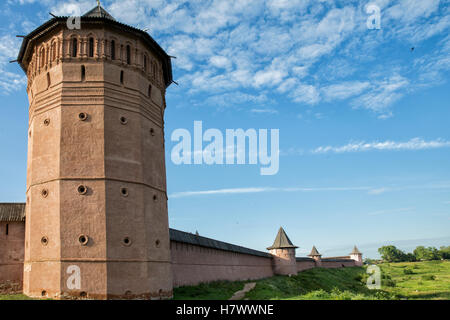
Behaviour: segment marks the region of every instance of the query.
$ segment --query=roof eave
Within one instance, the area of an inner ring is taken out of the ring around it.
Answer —
[[[267,250],[280,249],[296,249],[299,247],[295,246],[273,246],[268,248],[267,249]]]
[[[114,20],[112,20],[106,17],[81,17],[81,22],[107,22],[112,24],[112,26],[124,28],[129,32],[133,32],[139,36],[145,41],[147,41],[151,48],[155,50],[157,54],[159,54],[163,61],[164,75],[165,85],[167,89],[173,82],[171,58],[149,34],[141,30]],[[29,42],[33,40],[40,33],[46,30],[50,30],[59,25],[66,22],[69,17],[64,17],[56,17],[49,20],[25,36],[21,46],[17,60],[23,71],[27,72],[23,63],[24,56],[28,47]]]

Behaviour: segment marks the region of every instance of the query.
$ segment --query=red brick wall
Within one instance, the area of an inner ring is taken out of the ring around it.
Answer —
[[[7,281],[14,281],[21,282],[23,278],[24,245],[25,233],[25,226],[23,222],[0,222],[0,283]],[[6,225],[8,225],[8,235],[6,235]]]
[[[208,248],[182,243],[171,241],[171,250],[174,287],[178,287],[186,285],[195,285],[201,283],[222,280],[234,281],[251,279],[252,280],[270,277],[274,275],[272,265],[272,258],[268,257],[262,257],[225,251]]]
[[[347,262],[338,262],[322,260],[322,267],[325,268],[337,268],[348,267],[352,267],[356,266],[355,261],[351,260],[350,260]]]
[[[174,287],[177,287],[221,280],[235,281],[242,280],[255,280],[274,276],[273,265],[273,259],[269,257],[263,257],[219,250],[171,241],[170,242]],[[0,222],[0,282],[11,281],[21,283],[23,276],[25,226],[23,222]],[[354,260],[339,262],[322,260],[322,268],[333,268],[352,267],[356,265]],[[296,261],[298,273],[316,267],[316,263],[312,261]],[[8,224],[8,235],[6,235],[6,224]]]
[[[313,261],[297,261],[297,272],[300,272],[306,270],[311,269],[316,267],[316,263]]]

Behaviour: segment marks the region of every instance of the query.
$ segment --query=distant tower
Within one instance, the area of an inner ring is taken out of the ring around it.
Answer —
[[[274,257],[274,273],[280,275],[297,275],[297,267],[296,260],[295,251],[298,247],[292,244],[292,243],[286,234],[283,228],[280,228],[276,238],[272,246],[267,248]]]
[[[322,262],[321,257],[322,256],[318,251],[314,245],[313,247],[310,254],[308,256],[314,259],[317,267],[321,267],[322,266]]]
[[[352,252],[350,253],[350,257],[351,259],[356,261],[356,265],[361,266],[363,265],[362,254],[355,245]]]
[[[24,293],[32,297],[122,299],[140,298],[153,299],[171,298],[172,294],[172,279],[167,206],[164,131],[165,91],[172,82],[171,59],[147,32],[119,23],[99,5],[81,17],[81,29],[68,29],[68,17],[56,17],[42,25],[25,37],[17,60],[28,76],[29,123],[26,230],[24,277]]]

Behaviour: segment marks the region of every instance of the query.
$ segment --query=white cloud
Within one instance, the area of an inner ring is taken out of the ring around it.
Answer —
[[[320,100],[320,95],[315,86],[309,85],[300,84],[300,85],[293,89],[291,94],[290,95],[290,96],[295,102],[304,103],[312,105],[317,104]]]
[[[332,85],[322,88],[322,91],[326,99],[326,100],[330,101],[335,99],[340,100],[349,98],[360,94],[366,89],[370,86],[369,82],[361,82],[356,81],[352,82],[345,82]]]
[[[342,192],[349,191],[362,191],[370,189],[369,187],[334,187],[312,188],[300,188],[298,187],[288,188],[260,187],[256,188],[240,188],[218,189],[214,190],[194,191],[179,192],[169,195],[169,198],[180,198],[196,196],[217,195],[242,194],[253,194],[257,193],[278,192],[329,192],[338,191]]]
[[[229,69],[232,65],[230,61],[227,57],[221,56],[214,56],[210,58],[210,62],[212,66],[219,68],[225,69]]]
[[[368,194],[373,195],[379,195],[384,193],[388,191],[388,189],[386,188],[376,188],[378,189],[373,189],[368,192]]]
[[[372,142],[368,143],[364,142],[355,142],[342,146],[322,146],[312,150],[312,154],[338,153],[359,152],[364,152],[378,150],[378,151],[385,150],[403,151],[406,150],[410,151],[413,150],[422,150],[431,149],[446,148],[450,147],[450,141],[439,139],[438,140],[426,141],[420,138],[415,138],[405,142],[386,141],[382,142]]]
[[[410,83],[410,81],[401,75],[396,74],[394,75],[382,80],[378,80],[373,84],[371,85],[371,89],[352,102],[353,107],[367,109],[382,114],[382,117],[391,114],[388,108],[405,94],[405,91]]]
[[[368,213],[368,215],[374,216],[377,215],[390,214],[401,213],[410,212],[414,210],[416,208],[400,208],[396,209],[390,209],[380,210]]]
[[[173,62],[176,80],[182,85],[176,89],[192,103],[196,99],[195,94],[204,93],[209,97],[203,104],[218,100],[226,104],[224,94],[231,96],[236,92],[253,96],[269,96],[275,101],[279,100],[273,95],[285,95],[295,103],[313,105],[326,101],[352,99],[348,102],[351,107],[365,109],[375,112],[382,120],[393,115],[392,106],[406,95],[426,86],[431,86],[446,81],[450,64],[449,51],[445,51],[445,43],[414,59],[415,73],[410,72],[411,61],[394,61],[386,64],[386,59],[377,59],[377,54],[391,42],[404,41],[412,42],[418,47],[428,38],[446,36],[450,25],[448,3],[437,0],[373,0],[382,10],[382,31],[367,30],[364,3],[356,1],[299,0],[148,0],[110,0],[101,4],[120,21],[142,28],[149,28],[150,33],[170,55],[178,56]],[[56,14],[70,14],[75,4],[84,13],[96,4],[92,0],[45,1],[25,0],[12,1],[7,3],[40,5],[42,18],[50,11]],[[6,80],[1,84],[11,90],[23,76],[4,73],[3,78],[12,80],[10,86]],[[23,21],[17,27],[28,32],[35,26],[35,22]],[[14,45],[0,50],[10,50]],[[254,94],[255,89],[264,92]],[[380,70],[374,75],[372,69]],[[368,67],[367,60],[374,64]],[[235,103],[232,98],[228,103]],[[195,101],[196,106],[202,102]]]
[[[19,51],[21,40],[10,35],[5,35],[0,37],[0,87],[4,93],[9,94],[12,92],[23,89],[26,84],[26,75],[22,72],[18,74],[7,70],[8,65],[10,60],[16,59]]]
[[[418,19],[428,17],[437,10],[439,6],[440,0],[400,0],[399,3],[394,5],[387,10],[387,15],[392,19],[397,19],[404,23],[410,23]]]
[[[394,187],[376,187],[364,186],[342,187],[257,187],[235,188],[213,189],[207,190],[176,192],[169,195],[169,199],[203,196],[224,195],[253,194],[281,192],[279,193],[300,193],[323,192],[365,192],[371,194],[370,192],[374,190],[394,191],[417,190],[446,190],[450,189],[450,184],[445,181],[432,184],[410,185]],[[375,215],[392,212],[392,210],[381,210],[379,211],[371,212],[370,215]],[[411,210],[415,208],[402,208],[400,209],[394,209],[401,211]]]
[[[250,110],[252,113],[261,114],[277,114],[280,113],[276,110],[272,109],[252,109]]]

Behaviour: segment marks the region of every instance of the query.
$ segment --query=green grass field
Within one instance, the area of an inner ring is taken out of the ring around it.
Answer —
[[[256,300],[286,299],[293,300],[378,300],[417,299],[441,299],[450,300],[450,261],[431,261],[427,262],[405,263],[387,263],[378,265],[382,271],[382,290],[369,290],[365,284],[368,276],[364,267],[359,267],[336,269],[326,269],[318,268],[305,271],[291,277],[279,276],[256,281],[256,288],[246,294],[245,299]],[[216,282],[195,286],[176,288],[174,294],[174,300],[228,300],[237,291],[243,289],[245,282]],[[0,300],[28,300],[25,295],[0,295]]]
[[[450,261],[429,261],[425,262],[405,263],[388,263],[380,265],[383,274],[388,275],[395,282],[395,287],[389,286],[383,289],[388,292],[405,297],[409,299],[443,299],[450,300]]]
[[[365,286],[368,275],[365,268],[359,267],[336,269],[313,269],[302,272],[293,277],[278,276],[256,281],[256,288],[246,295],[245,299],[254,300],[286,299],[295,300],[386,300],[409,299],[450,299],[450,261],[432,261],[428,262],[406,263],[390,263],[380,265],[382,272],[382,290],[370,290]],[[217,282],[198,286],[175,288],[174,293],[174,300],[202,300],[206,299],[221,300],[229,299],[235,291],[241,290],[246,282]]]

